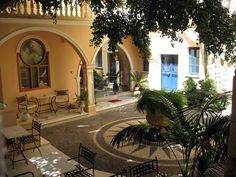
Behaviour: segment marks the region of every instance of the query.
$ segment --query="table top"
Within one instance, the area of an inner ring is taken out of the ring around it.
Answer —
[[[57,152],[52,152],[50,153],[41,157],[34,157],[28,160],[32,163],[39,169],[44,176],[51,176],[55,177],[65,173],[74,169],[76,169],[76,167],[72,164],[70,163],[63,157]]]
[[[52,98],[52,97],[57,95],[53,94],[43,94],[45,95],[40,95],[34,96],[34,98],[41,99]]]
[[[24,129],[22,126],[16,125],[17,126],[13,126],[7,127],[2,129],[2,132],[5,137],[5,138],[10,139],[11,139],[24,136],[30,135],[31,133]]]

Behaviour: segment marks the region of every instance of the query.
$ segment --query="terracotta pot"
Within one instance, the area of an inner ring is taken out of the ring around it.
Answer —
[[[147,122],[151,125],[159,128],[164,127],[162,128],[167,127],[168,127],[170,123],[170,119],[164,115],[160,113],[156,112],[158,113],[152,114],[147,114],[146,117]]]

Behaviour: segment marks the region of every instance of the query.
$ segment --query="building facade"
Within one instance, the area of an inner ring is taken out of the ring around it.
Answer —
[[[183,82],[190,77],[192,77],[197,80],[205,78],[205,73],[206,67],[205,62],[204,47],[197,44],[197,39],[195,34],[190,30],[182,33],[183,43],[171,43],[169,39],[161,37],[157,34],[151,33],[151,50],[152,56],[148,59],[144,59],[140,57],[138,48],[133,45],[131,38],[125,39],[122,45],[119,45],[116,52],[112,52],[107,49],[107,45],[108,39],[104,39],[103,43],[100,48],[95,48],[90,45],[90,40],[92,36],[90,27],[94,17],[86,3],[74,8],[68,5],[64,5],[62,9],[57,12],[57,20],[56,24],[50,17],[43,15],[39,5],[32,0],[28,0],[23,4],[19,4],[13,9],[7,9],[0,14],[0,102],[8,105],[2,112],[4,126],[8,126],[10,122],[15,120],[17,108],[16,97],[22,95],[26,95],[32,97],[39,95],[53,94],[56,89],[68,89],[69,93],[70,101],[74,102],[75,94],[80,94],[81,89],[88,91],[88,103],[86,108],[87,112],[92,113],[96,112],[96,106],[95,101],[99,91],[94,86],[94,73],[95,71],[105,76],[108,81],[108,87],[112,88],[115,82],[118,85],[121,91],[133,91],[133,84],[130,78],[130,72],[134,71],[138,71],[144,74],[148,77],[148,84],[151,89],[155,89],[178,90],[183,88]]]

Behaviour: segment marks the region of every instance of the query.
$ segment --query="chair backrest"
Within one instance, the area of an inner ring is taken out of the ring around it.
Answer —
[[[28,100],[27,95],[23,95],[25,96],[20,96],[16,97],[17,103],[19,104],[25,102],[29,101]]]
[[[38,122],[33,119],[32,122],[32,134],[34,134],[34,130],[36,130],[40,136],[41,132],[41,123]]]
[[[158,166],[158,162],[156,157],[155,156],[155,160],[151,160],[135,166],[134,167],[130,167],[130,176],[133,177],[140,177],[145,175],[150,174],[155,172],[157,174],[159,173]]]
[[[79,158],[82,158],[86,160],[93,165],[94,168],[95,160],[96,153],[92,152],[92,151],[85,147],[80,143],[79,148],[78,160],[80,164],[81,159]]]
[[[55,90],[56,97],[57,96],[63,96],[68,95],[68,90],[64,89],[65,90]]]

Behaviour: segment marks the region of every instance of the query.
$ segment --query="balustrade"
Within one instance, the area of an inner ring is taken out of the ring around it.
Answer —
[[[21,17],[31,17],[40,18],[45,17],[45,16],[42,10],[42,5],[35,2],[35,0],[26,0],[22,2],[24,3],[19,3],[13,8],[8,8],[3,11],[0,12],[0,16]],[[56,10],[56,13],[58,18],[63,17],[72,17],[89,18],[93,18],[93,14],[89,6],[89,5],[84,2],[81,5],[76,2],[75,2],[71,4],[66,4],[63,2],[61,2],[61,9]]]

